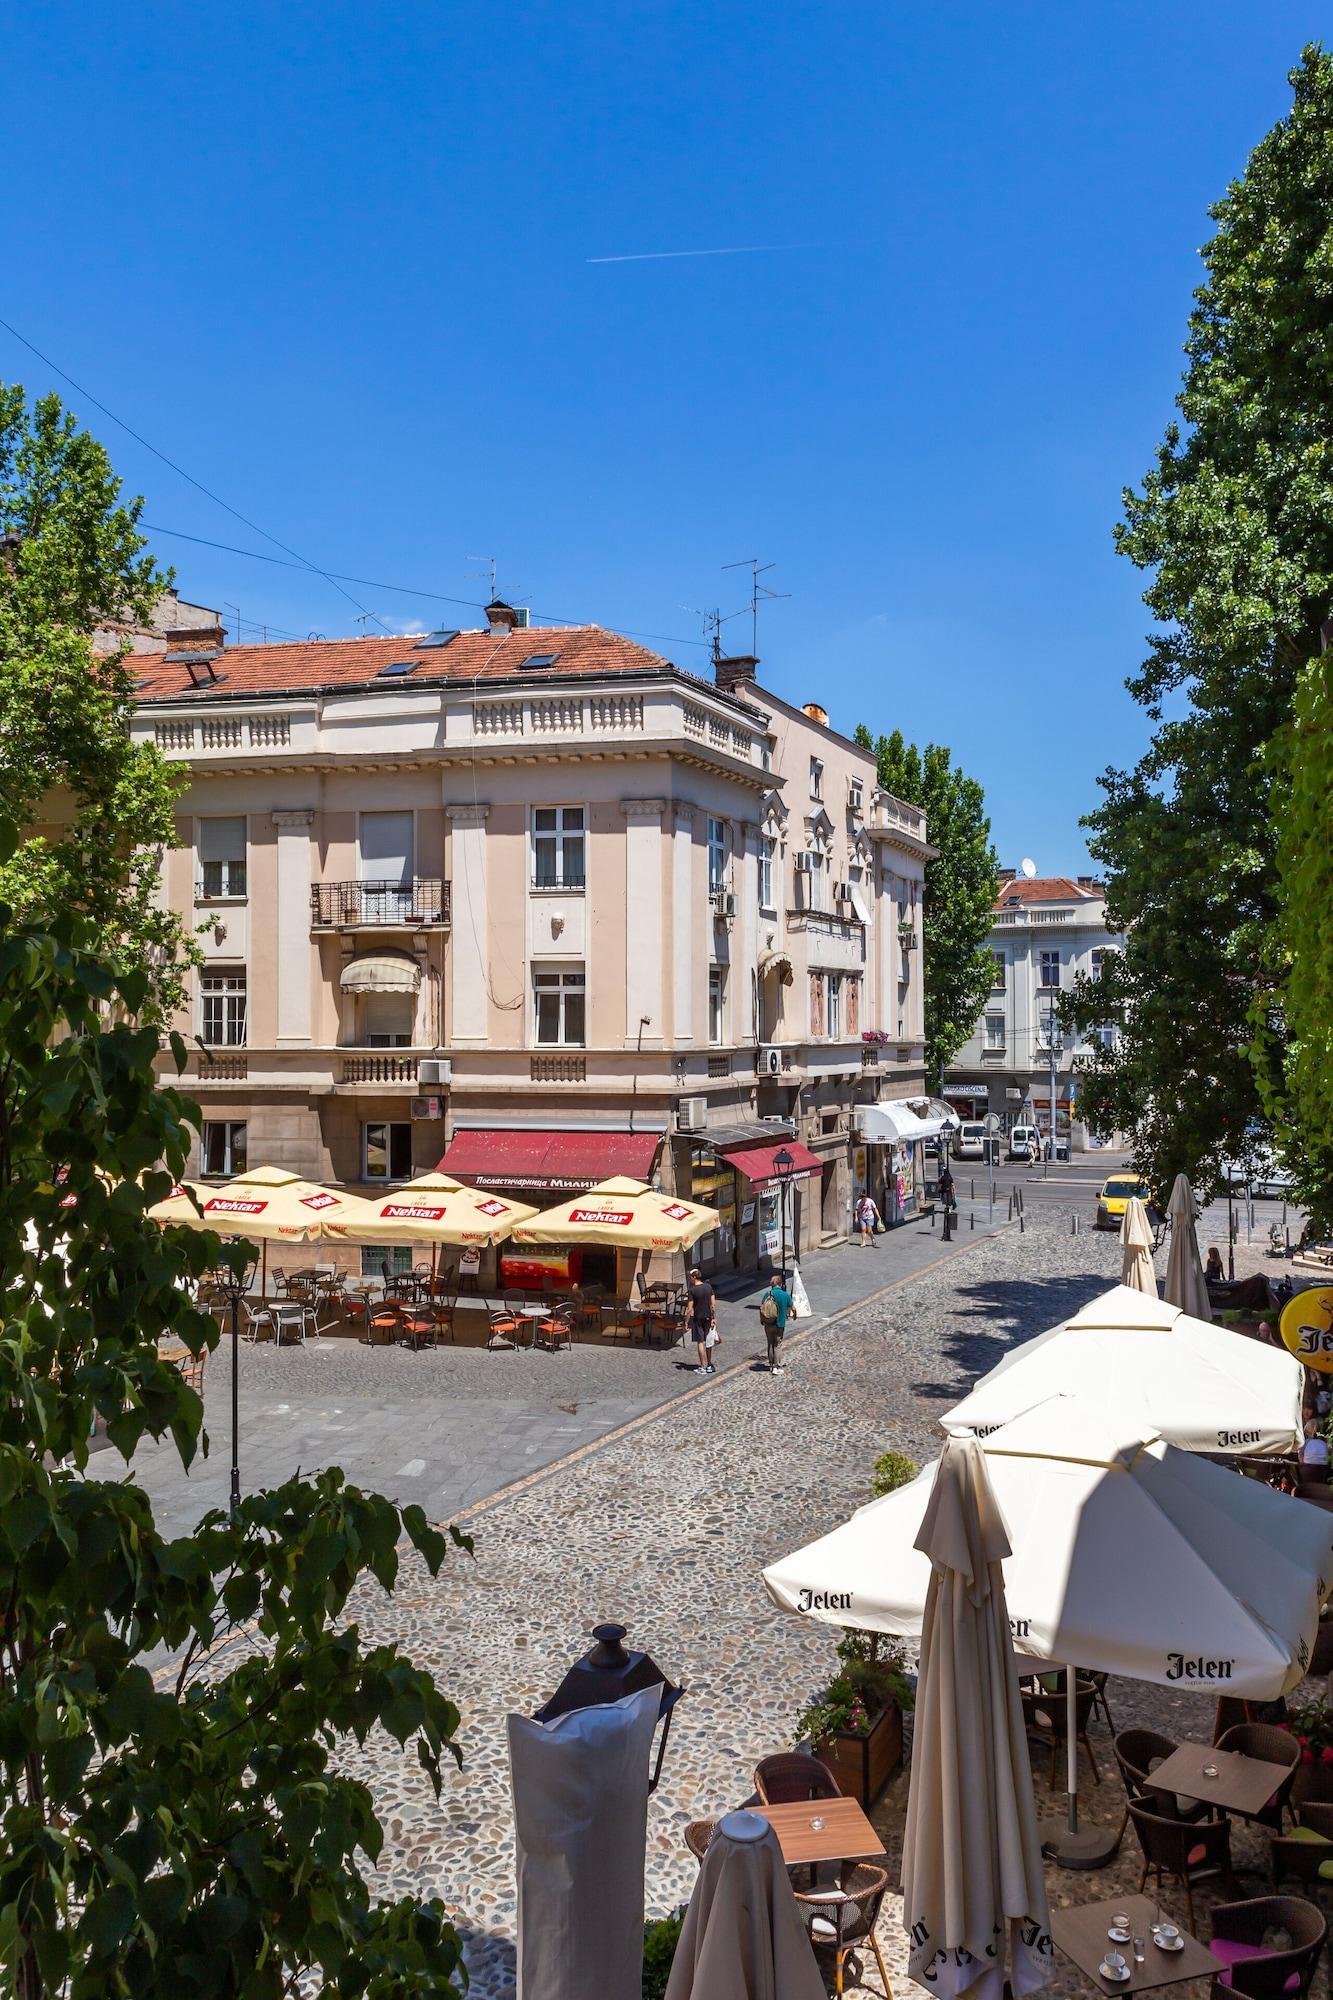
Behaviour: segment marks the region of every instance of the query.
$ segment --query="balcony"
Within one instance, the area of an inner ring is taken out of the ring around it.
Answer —
[[[344,1084],[418,1085],[418,1056],[404,1052],[378,1051],[340,1057],[340,1081]]]
[[[587,1060],[583,1054],[554,1055],[532,1055],[529,1060],[529,1081],[533,1083],[567,1084],[584,1083],[587,1079]]]
[[[373,880],[323,883],[311,887],[312,927],[317,929],[394,928],[448,928],[451,922],[451,884],[437,880],[415,879],[409,884]]]

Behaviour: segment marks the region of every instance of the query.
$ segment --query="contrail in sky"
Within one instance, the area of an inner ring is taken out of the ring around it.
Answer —
[[[591,257],[584,260],[589,264],[608,264],[633,261],[647,261],[752,254],[800,249],[801,245],[761,245],[681,250],[646,253],[632,253],[609,256]]]

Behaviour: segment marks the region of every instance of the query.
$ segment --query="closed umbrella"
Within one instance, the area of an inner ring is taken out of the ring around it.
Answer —
[[[1176,1176],[1168,1206],[1171,1227],[1164,1295],[1167,1300],[1198,1319],[1211,1323],[1212,1315],[1198,1247],[1196,1228],[1196,1204],[1188,1178],[1182,1172]]]
[[[718,1226],[717,1210],[658,1192],[639,1180],[616,1177],[516,1225],[512,1233],[515,1241],[540,1244],[591,1243],[629,1249],[684,1250]]]
[[[940,1423],[950,1436],[983,1435],[1046,1402],[1052,1415],[1064,1411],[1050,1397],[1081,1397],[1126,1434],[1157,1435],[1186,1451],[1264,1453],[1298,1451],[1303,1435],[1301,1416],[1302,1370],[1292,1355],[1222,1327],[1202,1323],[1169,1304],[1125,1286],[1116,1286],[1066,1321],[1011,1350]]]
[[[973,1440],[953,1440],[942,1453],[915,1545],[932,1566],[924,1611],[903,1864],[904,1926],[910,1937],[909,1976],[946,2000],[967,1992],[982,2000],[999,2000],[1007,1981],[1018,1996],[1044,1985],[1051,1969],[1052,1945],[1027,1742],[1017,1684],[1001,1567],[1010,1550],[980,1445]]]
[[[1152,1233],[1143,1201],[1133,1196],[1127,1202],[1120,1233],[1122,1249],[1121,1283],[1126,1287],[1156,1298],[1158,1294],[1153,1258]]]
[[[676,1948],[666,1990],[666,2000],[824,2000],[825,1986],[790,1885],[777,1835],[759,1814],[739,1810],[722,1818],[709,1842]]]

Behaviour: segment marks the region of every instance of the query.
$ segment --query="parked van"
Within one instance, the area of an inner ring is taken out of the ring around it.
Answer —
[[[1046,1157],[1045,1143],[1038,1129],[1030,1125],[1018,1124],[1011,1128],[1008,1141],[1008,1160],[1042,1159]]]
[[[954,1158],[961,1160],[984,1160],[985,1154],[986,1127],[983,1121],[965,1121],[960,1126],[950,1145]]]

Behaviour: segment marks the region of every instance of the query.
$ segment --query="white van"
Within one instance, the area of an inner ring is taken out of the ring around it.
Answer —
[[[960,1126],[951,1143],[951,1152],[957,1160],[984,1160],[985,1154],[986,1127],[983,1121],[965,1121]]]
[[[1035,1157],[1039,1159],[1046,1157],[1045,1143],[1036,1126],[1018,1124],[1011,1128],[1008,1140],[1008,1160],[1026,1160]]]

